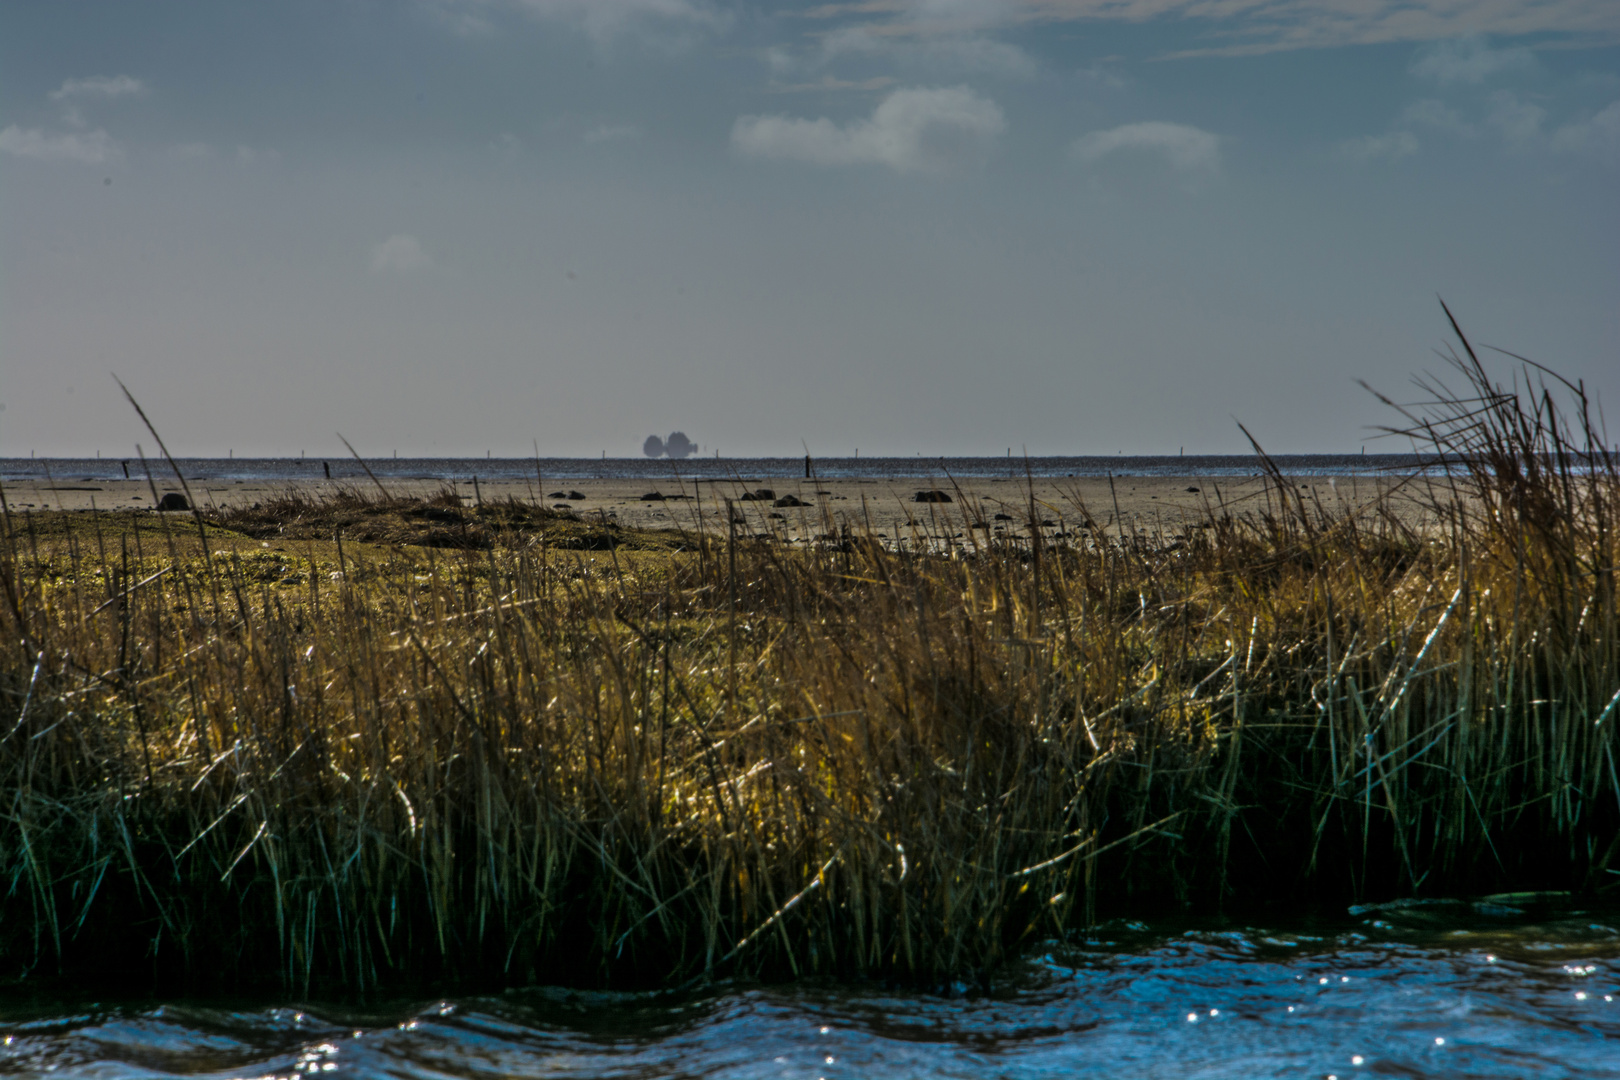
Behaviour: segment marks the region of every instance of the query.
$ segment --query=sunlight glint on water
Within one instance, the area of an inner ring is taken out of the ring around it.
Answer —
[[[0,1074],[82,1077],[627,1077],[690,1076],[734,1078],[943,1077],[1443,1077],[1620,1077],[1620,934],[1603,918],[1578,913],[1512,926],[1416,909],[1327,934],[1197,931],[1165,936],[1135,924],[1106,927],[1086,945],[1058,948],[1020,964],[990,995],[897,993],[872,987],[808,986],[733,988],[686,996],[585,993],[549,988],[391,1006],[244,1007],[209,1003],[0,1007]]]

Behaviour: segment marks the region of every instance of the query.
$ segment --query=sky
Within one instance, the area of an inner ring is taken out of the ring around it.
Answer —
[[[344,454],[339,433],[363,454],[413,456],[639,456],[646,435],[679,431],[724,456],[888,455],[1233,453],[1249,449],[1239,421],[1272,453],[1406,449],[1372,437],[1394,418],[1357,380],[1401,398],[1449,339],[1441,297],[1473,337],[1581,378],[1613,410],[1620,393],[1620,4],[1608,0],[564,0],[5,0],[0,33],[0,456],[126,455],[152,442],[117,385],[123,380],[177,456]]]

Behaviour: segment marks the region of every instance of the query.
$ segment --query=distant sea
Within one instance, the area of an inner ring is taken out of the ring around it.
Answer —
[[[521,482],[539,477],[542,482],[600,479],[732,479],[803,478],[804,458],[527,458],[376,458],[365,463],[381,479],[466,482],[472,478]],[[816,475],[829,481],[905,477],[1003,478],[1030,475],[1041,478],[1127,476],[1248,476],[1261,471],[1255,455],[1115,456],[1058,457],[838,457],[813,459]],[[326,479],[325,465],[334,481],[366,482],[363,466],[352,457],[302,458],[181,458],[176,461],[186,479],[262,482]],[[43,481],[54,483],[115,480],[145,476],[139,459],[97,458],[0,458],[0,482]],[[1438,467],[1439,458],[1413,454],[1306,454],[1272,456],[1274,463],[1287,475],[1327,477],[1410,473]],[[147,465],[158,480],[173,474],[165,461],[148,459]]]

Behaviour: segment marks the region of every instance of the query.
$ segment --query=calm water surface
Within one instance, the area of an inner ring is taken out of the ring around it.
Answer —
[[[1125,923],[1021,963],[990,993],[915,994],[849,986],[729,987],[682,996],[581,993],[551,988],[386,1005],[254,1004],[196,1001],[162,1004],[0,1003],[0,1074],[62,1077],[724,1077],[728,1078],[945,1077],[1620,1077],[1620,911],[1533,912],[1509,900],[1475,904],[1447,903],[1361,911],[1355,920],[1316,932],[1153,928]]]
[[[797,478],[803,475],[803,458],[693,458],[677,461],[641,458],[368,458],[364,466],[351,457],[329,456],[304,458],[178,458],[177,464],[188,479],[270,482],[324,478],[328,469],[333,480],[369,483],[365,466],[381,479],[467,482],[474,474],[486,480],[557,481],[580,479],[733,479]],[[1260,470],[1255,455],[1119,456],[1080,457],[816,458],[815,465],[819,478],[841,480],[950,475],[959,478],[1045,477],[1162,476],[1249,476]],[[145,476],[139,459],[105,458],[0,458],[0,482],[30,480],[70,484],[122,479],[126,463],[133,478]],[[1435,468],[1435,458],[1408,454],[1312,454],[1277,456],[1273,459],[1286,474],[1306,476],[1347,476],[1401,474]],[[159,480],[171,475],[166,462],[148,459],[148,465]]]

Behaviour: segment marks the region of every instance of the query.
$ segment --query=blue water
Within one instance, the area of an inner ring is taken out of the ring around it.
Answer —
[[[544,482],[593,479],[734,479],[803,478],[804,458],[691,458],[681,461],[641,458],[378,458],[364,463],[382,479],[464,481],[475,475],[482,479]],[[1033,477],[1174,476],[1250,476],[1261,470],[1254,455],[1191,455],[1187,456],[1112,457],[830,458],[814,460],[816,475],[829,480],[874,479],[921,476],[979,478]],[[327,465],[334,480],[367,481],[365,470],[354,458],[326,458],[181,458],[177,462],[185,478],[274,482],[295,479],[324,479]],[[65,483],[122,479],[126,463],[133,479],[145,476],[139,459],[89,458],[0,458],[0,482],[29,480]],[[1406,473],[1435,467],[1436,458],[1407,454],[1328,455],[1278,455],[1272,459],[1288,475],[1333,477]],[[172,474],[165,461],[149,459],[148,465],[160,480]]]
[[[1105,928],[1085,941],[1051,949],[1015,965],[989,993],[902,993],[875,986],[724,987],[686,995],[592,993],[544,987],[488,995],[367,1005],[201,1001],[112,1005],[26,1001],[0,1002],[0,1074],[63,1077],[715,1077],[719,1078],[992,1077],[1340,1078],[1365,1077],[1620,1078],[1620,935],[1616,920],[1574,910],[1549,918],[1485,903],[1371,912],[1325,933],[1193,928],[1170,933],[1124,924]]]

